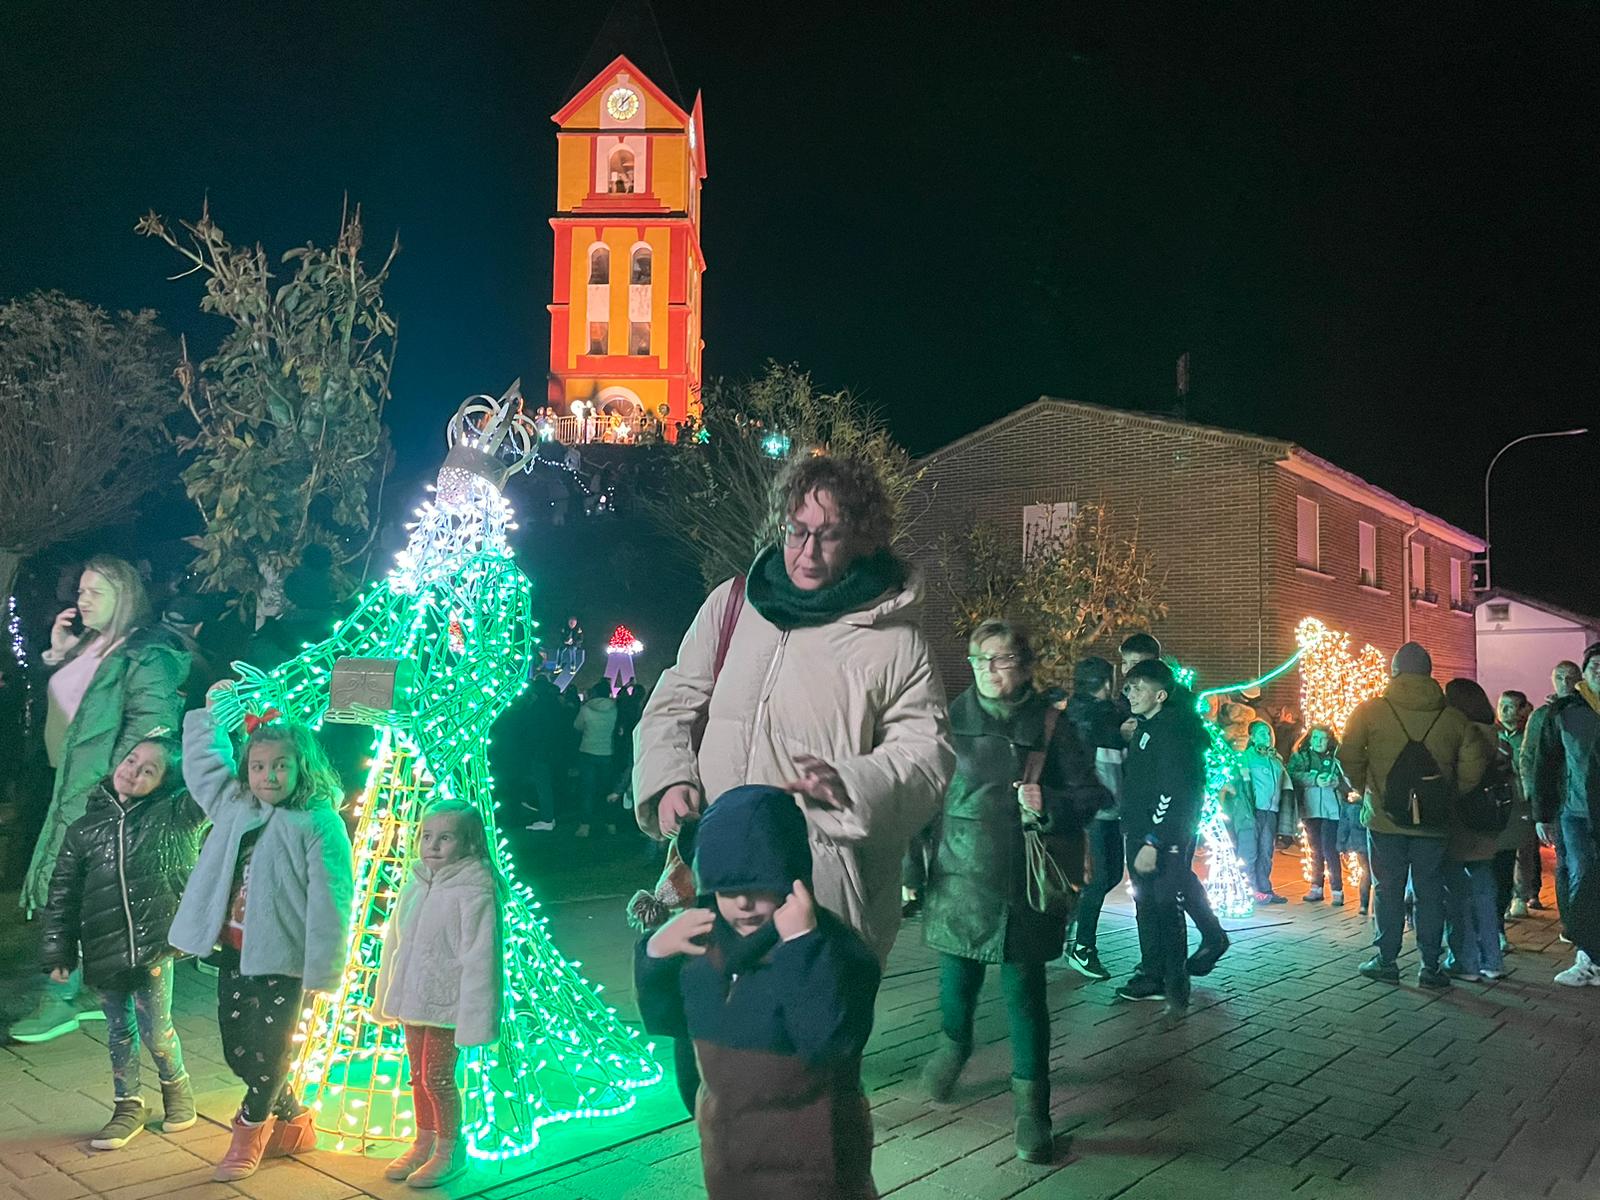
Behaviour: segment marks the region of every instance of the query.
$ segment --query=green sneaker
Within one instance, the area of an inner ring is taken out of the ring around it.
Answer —
[[[10,1039],[24,1043],[42,1043],[78,1030],[82,1015],[74,1003],[47,994],[34,1012],[13,1024],[9,1031]]]
[[[90,1142],[91,1147],[98,1150],[114,1150],[123,1148],[144,1129],[147,1122],[153,1114],[141,1098],[115,1100],[113,1117]]]

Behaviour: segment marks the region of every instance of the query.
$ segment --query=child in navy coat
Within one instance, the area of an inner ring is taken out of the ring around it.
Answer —
[[[650,1033],[693,1038],[702,1080],[696,1108],[708,1200],[866,1200],[876,1195],[871,1176],[872,1125],[860,1078],[861,1055],[871,1029],[879,975],[877,959],[860,936],[810,896],[812,865],[805,819],[793,795],[775,788],[748,785],[727,792],[679,836],[679,850],[693,865],[703,907],[691,908],[640,942],[636,951],[636,981],[644,1022]]]

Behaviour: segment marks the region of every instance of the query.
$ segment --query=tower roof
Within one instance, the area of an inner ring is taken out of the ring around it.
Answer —
[[[569,101],[598,75],[607,69],[622,54],[681,109],[687,110],[682,91],[675,77],[652,5],[646,0],[616,0],[566,93],[565,99]]]

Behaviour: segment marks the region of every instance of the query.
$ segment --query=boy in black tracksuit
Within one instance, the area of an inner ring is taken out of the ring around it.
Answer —
[[[1180,1015],[1187,1010],[1190,987],[1182,896],[1191,877],[1187,856],[1196,832],[1205,785],[1205,731],[1197,716],[1182,704],[1169,701],[1180,693],[1170,669],[1158,660],[1137,663],[1125,676],[1125,692],[1139,724],[1125,760],[1121,811],[1130,873],[1134,880],[1142,969],[1115,993],[1122,999],[1166,999],[1168,1014]]]
[[[702,1081],[695,1109],[709,1200],[868,1200],[876,1194],[871,1177],[872,1129],[860,1076],[862,1052],[870,1032],[880,973],[876,958],[858,934],[811,898],[812,861],[805,818],[791,793],[769,787],[744,785],[723,794],[678,835],[678,851],[693,865],[702,907],[690,908],[637,945],[634,974],[644,1023],[650,1033],[692,1038]]]

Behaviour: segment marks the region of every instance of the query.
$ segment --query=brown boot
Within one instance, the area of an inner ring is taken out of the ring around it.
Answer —
[[[1049,1080],[1025,1080],[1012,1078],[1015,1120],[1015,1141],[1017,1157],[1030,1163],[1047,1164],[1054,1159],[1054,1146],[1049,1109],[1050,1093]]]
[[[232,1125],[232,1140],[228,1150],[213,1172],[213,1179],[219,1181],[233,1181],[253,1175],[261,1160],[275,1124],[275,1118],[270,1115],[260,1124],[251,1124],[245,1121],[241,1113],[234,1118]]]
[[[384,1170],[384,1178],[393,1181],[405,1181],[409,1176],[420,1168],[432,1157],[436,1142],[435,1131],[418,1129],[412,1147],[402,1155],[392,1161]]]
[[[408,1176],[406,1182],[409,1187],[420,1189],[428,1189],[450,1181],[464,1173],[468,1165],[465,1140],[458,1139],[449,1142],[441,1138],[435,1144],[433,1153],[423,1165]]]
[[[277,1119],[267,1143],[263,1157],[276,1157],[292,1155],[317,1148],[317,1137],[312,1109],[307,1108],[289,1120]]]

